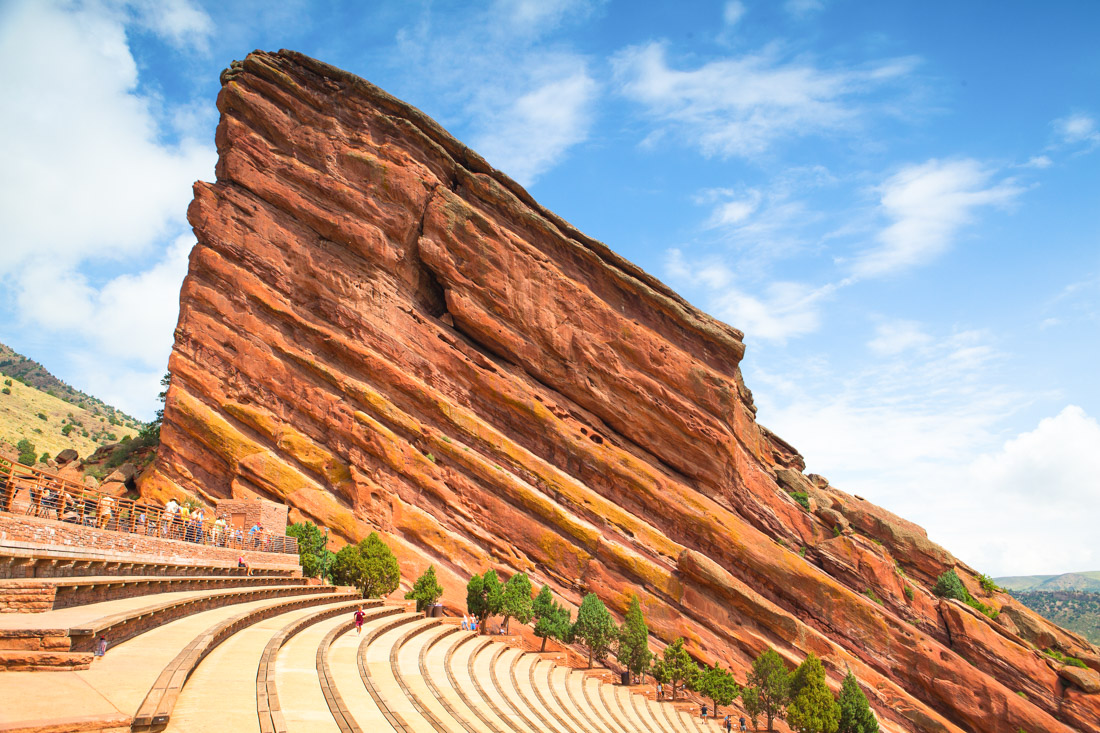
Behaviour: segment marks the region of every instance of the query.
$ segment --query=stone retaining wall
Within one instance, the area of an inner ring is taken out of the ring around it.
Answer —
[[[236,566],[238,557],[243,556],[250,565],[257,568],[282,568],[293,570],[299,567],[298,554],[269,553],[208,546],[180,541],[105,530],[47,519],[0,513],[0,554],[15,554],[30,557],[40,554],[55,556],[72,555],[74,561],[94,561],[125,564],[223,565],[227,567]],[[13,577],[31,577],[35,576],[14,574]]]

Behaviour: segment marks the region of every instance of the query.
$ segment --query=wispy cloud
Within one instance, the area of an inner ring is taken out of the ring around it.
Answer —
[[[924,331],[919,323],[913,321],[897,320],[879,323],[876,327],[875,337],[868,343],[868,348],[878,356],[894,356],[912,349],[928,345],[931,341],[931,337]]]
[[[465,135],[488,161],[526,186],[561,161],[571,148],[587,139],[593,121],[599,88],[586,57],[548,39],[564,26],[579,23],[598,11],[602,3],[583,0],[499,0],[485,10],[454,15],[427,7],[418,20],[397,32],[398,60],[414,87],[421,87],[444,108],[434,113],[466,129]]]
[[[824,8],[825,4],[823,0],[787,0],[784,4],[785,10],[794,17],[800,19],[806,18],[820,11]]]
[[[961,229],[972,221],[978,209],[989,206],[1002,206],[1012,201],[1023,189],[1010,180],[996,180],[995,171],[972,159],[952,160],[933,160],[920,164],[906,167],[882,183],[880,205],[882,215],[892,222],[879,233],[875,245],[859,254],[852,263],[851,274],[857,278],[877,277],[892,274],[911,267],[927,263],[950,248]]]
[[[722,19],[724,24],[727,28],[731,28],[738,24],[745,14],[747,9],[741,0],[730,0],[724,5]]]
[[[1083,113],[1076,113],[1054,120],[1051,124],[1055,137],[1056,144],[1066,147],[1078,147],[1088,151],[1100,146],[1100,130],[1094,117]]]
[[[918,63],[912,58],[887,60],[864,68],[821,69],[804,60],[783,60],[776,49],[712,61],[693,69],[679,70],[669,63],[667,45],[655,42],[624,49],[612,58],[614,77],[622,95],[645,106],[657,123],[655,135],[680,134],[709,156],[752,158],[768,150],[777,140],[854,129],[867,112],[859,97],[907,75]]]

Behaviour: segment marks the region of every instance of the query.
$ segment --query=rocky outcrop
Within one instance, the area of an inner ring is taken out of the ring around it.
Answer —
[[[508,573],[522,569],[575,603],[590,589],[621,614],[637,592],[655,635],[666,641],[682,635],[698,658],[732,665],[741,679],[753,656],[773,645],[793,664],[814,650],[836,682],[849,667],[858,674],[887,730],[1069,731],[1100,711],[1097,696],[1066,685],[1030,645],[1049,637],[1068,655],[1095,653],[1002,594],[983,594],[973,571],[931,542],[920,528],[809,475],[797,450],[756,423],[752,397],[738,370],[744,351],[740,332],[698,311],[658,281],[537,204],[529,194],[418,111],[354,76],[292,52],[256,53],[224,72],[219,107],[217,182],[196,184],[189,216],[198,240],[184,285],[157,462],[140,479],[143,494],[160,498],[182,490],[207,498],[256,495],[278,500],[350,542],[377,528],[386,534],[410,574],[434,562],[452,602],[460,602],[466,577],[491,566]],[[986,605],[1013,610],[1015,631],[967,608],[941,603],[928,591],[936,576],[953,566]]]

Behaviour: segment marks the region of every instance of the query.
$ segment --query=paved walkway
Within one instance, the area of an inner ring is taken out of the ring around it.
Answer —
[[[281,599],[267,599],[205,611],[170,622],[109,649],[106,656],[95,660],[90,669],[80,671],[0,672],[0,701],[19,700],[18,718],[13,717],[13,705],[0,705],[0,723],[28,720],[114,714],[133,715],[165,666],[196,636],[211,626],[235,614],[281,602]],[[255,665],[252,674],[255,679]]]
[[[314,624],[291,638],[280,651],[276,661],[275,676],[280,704],[288,730],[297,733],[339,733],[339,729],[328,707],[321,688],[316,665],[317,650],[324,636],[334,628],[349,620],[346,613],[334,618]]]
[[[172,733],[260,733],[256,704],[256,680],[260,659],[267,644],[273,636],[285,626],[301,618],[319,612],[323,607],[315,606],[284,613],[259,622],[237,632],[214,649],[197,667],[180,694],[166,730]],[[223,703],[227,699],[234,700],[234,704],[228,706]]]
[[[31,630],[44,629],[64,629],[94,626],[97,619],[122,613],[128,613],[170,602],[201,598],[212,595],[228,593],[239,590],[257,590],[265,588],[286,588],[285,584],[281,586],[255,585],[244,589],[234,588],[221,588],[202,590],[186,590],[144,595],[31,614],[0,614],[0,630],[27,629]],[[244,608],[239,603],[236,608]]]

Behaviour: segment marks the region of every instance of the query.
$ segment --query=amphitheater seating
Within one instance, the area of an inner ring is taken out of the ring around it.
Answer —
[[[248,578],[226,568],[186,566],[192,575],[95,575],[4,582],[0,588],[39,582],[56,594],[49,610],[12,610],[0,615],[0,673],[0,733],[48,730],[155,731],[255,731],[259,733],[440,733],[447,730],[474,733],[630,733],[650,731],[685,733],[717,729],[712,721],[703,723],[667,702],[657,703],[605,679],[610,674],[573,669],[562,664],[562,655],[536,653],[510,644],[507,638],[482,636],[460,629],[453,619],[426,618],[401,602],[365,601],[349,590],[309,584],[284,573]],[[100,632],[111,641],[106,656],[93,660],[91,650]],[[368,616],[361,633],[356,634],[351,613],[361,605]],[[49,674],[19,670],[28,668],[53,668]]]

